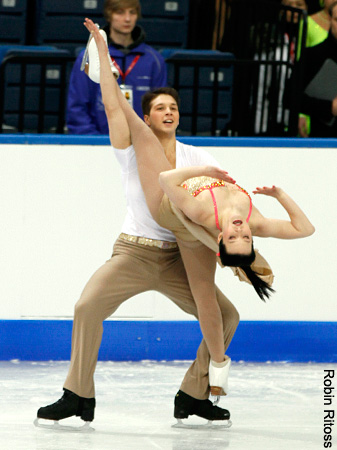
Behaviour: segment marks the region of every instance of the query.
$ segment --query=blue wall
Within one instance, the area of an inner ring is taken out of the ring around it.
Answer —
[[[257,362],[274,361],[305,362],[337,362],[337,322],[307,322],[241,321],[228,351],[228,353],[234,361],[253,361]],[[129,360],[133,361],[146,359],[155,360],[187,360],[194,359],[201,339],[201,334],[198,323],[194,321],[106,321],[104,325],[104,333],[99,355],[99,360],[112,360],[116,361]],[[72,321],[62,320],[0,320],[0,360],[70,360],[70,355]]]
[[[228,137],[181,137],[176,137],[182,142],[191,145],[210,147],[214,146],[219,147],[262,147],[287,148],[291,147],[304,148],[337,148],[337,138],[274,138]],[[0,134],[0,144],[18,144],[43,145],[110,145],[109,136],[71,135],[41,134],[18,134]]]

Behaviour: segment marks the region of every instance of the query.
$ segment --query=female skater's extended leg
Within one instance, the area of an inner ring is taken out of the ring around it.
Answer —
[[[213,251],[203,245],[195,248],[190,248],[186,247],[179,241],[179,246],[182,257],[192,293],[196,303],[198,312],[198,316],[201,329],[212,359],[213,361],[220,362],[224,361],[224,356],[225,350],[223,336],[223,322],[220,308],[216,296],[215,283],[214,279],[216,264],[215,255]]]
[[[98,50],[100,62],[100,82],[102,94],[102,98],[107,116],[109,127],[110,139],[114,139],[114,134],[119,132],[113,120],[116,108],[120,108],[120,113],[124,113],[125,120],[131,135],[131,141],[135,149],[137,156],[137,161],[139,176],[149,209],[155,219],[162,199],[163,193],[158,181],[160,172],[171,169],[171,167],[166,157],[163,149],[158,139],[139,116],[133,110],[122,93],[111,71],[110,64],[107,57],[107,47],[98,29],[90,19],[85,19],[85,27],[93,34]]]
[[[135,112],[131,107],[125,98],[120,89],[118,89],[118,96],[120,105],[124,113],[130,130],[132,143],[136,154],[138,171],[139,176],[141,183],[149,209],[155,221],[158,216],[158,212],[161,202],[164,193],[159,183],[159,173],[172,169],[170,164],[167,159],[162,146],[158,139],[149,127],[145,123]]]

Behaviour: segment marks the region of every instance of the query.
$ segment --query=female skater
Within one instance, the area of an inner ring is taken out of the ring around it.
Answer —
[[[292,239],[309,236],[314,232],[314,228],[305,215],[292,199],[278,187],[258,188],[253,193],[273,196],[278,200],[288,213],[290,221],[264,218],[252,204],[251,199],[245,191],[234,183],[225,171],[215,167],[192,167],[172,170],[161,145],[154,134],[132,109],[122,94],[114,78],[107,53],[106,43],[98,29],[91,20],[85,19],[85,27],[92,33],[98,49],[102,96],[111,135],[113,128],[109,126],[118,113],[121,127],[128,127],[136,155],[139,175],[149,209],[154,219],[161,225],[172,230],[176,235],[179,246],[198,311],[200,326],[211,356],[210,370],[209,375],[212,395],[225,394],[229,362],[224,356],[223,327],[220,309],[216,299],[214,279],[216,264],[216,254],[214,244],[219,240],[219,254],[223,265],[240,266],[261,297],[268,296],[269,286],[250,267],[255,257],[252,240],[252,235],[285,239]],[[98,67],[96,46],[89,48],[89,75]],[[169,128],[173,125],[170,120],[165,120],[162,125]]]

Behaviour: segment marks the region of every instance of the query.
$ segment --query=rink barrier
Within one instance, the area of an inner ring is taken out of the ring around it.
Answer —
[[[234,361],[261,362],[274,361],[332,363],[337,362],[337,322],[259,321],[241,321],[227,352]],[[105,321],[103,338],[99,353],[99,360],[105,361],[176,360],[191,360],[195,358],[197,349],[202,338],[198,322],[194,321]],[[72,320],[0,320],[0,360],[26,360],[33,361],[70,360]]]
[[[258,147],[289,148],[337,148],[337,138],[267,138],[237,137],[188,137],[178,136],[179,141],[186,144],[207,147]],[[0,135],[0,144],[17,144],[40,145],[110,145],[109,137],[105,135],[98,136],[82,135],[35,134],[18,134],[6,134]]]
[[[275,321],[241,321],[228,351],[234,361],[250,361],[255,362],[278,361],[301,362],[337,362],[337,322]],[[199,323],[192,321],[113,321],[105,321],[103,339],[99,354],[99,360],[112,360],[116,361],[129,360],[135,361],[147,359],[154,360],[186,360],[194,359],[201,337]],[[69,360],[70,356],[72,320],[0,320],[0,360]],[[337,148],[337,139],[268,138],[204,137],[179,137],[180,141],[187,144],[208,147],[217,146],[226,147]],[[110,145],[109,136],[79,136],[47,134],[17,134],[0,134],[0,144],[55,145]]]

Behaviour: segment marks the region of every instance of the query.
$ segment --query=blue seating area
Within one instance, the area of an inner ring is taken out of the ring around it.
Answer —
[[[0,132],[54,132],[63,133],[64,126],[66,94],[71,65],[73,59],[67,51],[51,47],[0,46],[0,57],[1,61],[0,70]]]
[[[0,16],[1,20],[0,33],[0,44],[26,44],[27,20],[27,8],[28,0],[8,0],[0,2]]]
[[[160,48],[166,47],[179,48],[183,49],[187,47],[189,16],[189,0],[178,0],[174,1],[158,0],[141,0],[142,10],[142,19],[138,22],[142,25],[146,32],[147,43],[155,47]]]
[[[0,35],[0,44],[43,45],[50,45],[65,49],[75,55],[79,47],[83,47],[86,43],[88,35],[86,29],[82,26],[84,17],[89,17],[100,25],[104,25],[103,10],[104,0],[29,0],[29,5],[27,0],[5,0],[0,3],[0,16],[1,20]],[[189,0],[168,1],[164,0],[142,0],[142,17],[139,23],[146,29],[147,43],[158,48],[166,47],[181,48],[186,48],[188,35]]]
[[[231,119],[233,75],[233,55],[229,53],[224,53],[217,51],[179,50],[171,53],[167,59],[169,84],[178,90],[181,100],[179,134],[184,135],[220,135],[224,132]]]
[[[1,21],[0,34],[0,44],[33,45],[50,45],[69,50],[73,54],[78,47],[83,47],[87,40],[87,30],[82,26],[84,17],[89,16],[95,21],[100,23],[104,20],[102,13],[104,0],[29,0],[3,0],[0,4],[0,17]]]
[[[104,21],[102,12],[104,0],[56,0],[35,0],[35,16],[34,43],[40,45],[52,45],[69,51],[74,55],[77,48],[85,46],[88,38],[88,33],[83,24],[84,18],[89,17],[94,21],[101,25]]]

